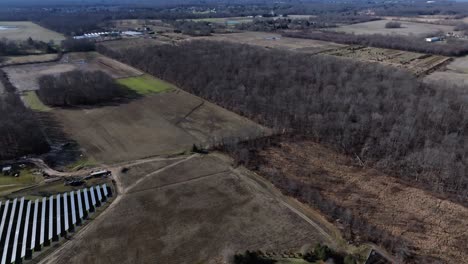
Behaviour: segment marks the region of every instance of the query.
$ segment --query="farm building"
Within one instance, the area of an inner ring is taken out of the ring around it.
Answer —
[[[434,43],[432,42],[437,42],[443,40],[439,37],[429,37],[431,38],[426,38],[425,41],[427,42]]]
[[[10,174],[12,170],[12,166],[6,166],[2,168],[2,173],[5,175],[9,174],[9,172]]]

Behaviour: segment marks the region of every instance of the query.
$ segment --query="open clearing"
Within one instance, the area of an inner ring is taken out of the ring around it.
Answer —
[[[371,61],[394,66],[406,69],[417,75],[421,75],[430,71],[442,65],[451,59],[448,57],[437,55],[431,55],[419,53],[395,50],[360,46],[350,46],[339,49],[323,52],[325,54],[353,59],[354,60]]]
[[[122,186],[123,192],[109,208],[89,225],[60,248],[42,261],[44,263],[151,263],[155,261],[168,264],[220,263],[236,252],[242,252],[248,249],[277,250],[298,250],[304,245],[313,245],[318,242],[332,243],[310,224],[279,201],[270,195],[266,187],[255,183],[246,176],[233,171],[227,161],[211,155],[198,157],[189,157],[175,165],[160,169],[145,175],[138,173],[139,180]],[[118,180],[126,175],[117,175]],[[129,173],[133,173],[131,167]]]
[[[214,34],[214,36],[194,38],[197,39],[203,39],[219,41],[225,41],[246,44],[270,48],[276,48],[311,53],[317,53],[322,51],[344,47],[344,45],[316,40],[303,39],[283,37],[279,34],[259,32],[242,32],[244,33],[221,34]]]
[[[371,224],[388,231],[395,236],[400,236],[410,243],[409,249],[417,254],[441,258],[441,262],[435,262],[429,261],[424,263],[465,263],[468,258],[468,246],[466,242],[468,235],[468,208],[448,200],[436,197],[420,189],[408,186],[392,177],[371,169],[364,169],[354,166],[355,162],[349,158],[323,146],[307,141],[294,143],[283,143],[276,147],[269,148],[260,152],[260,156],[263,162],[259,169],[258,173],[282,175],[296,179],[320,191],[324,199],[332,201],[343,207],[351,209],[354,215],[359,215],[367,220]]]
[[[402,28],[389,29],[385,28],[385,24],[392,20],[380,20],[376,21],[341,26],[332,30],[340,32],[359,34],[382,34],[413,35],[420,36],[425,35],[439,31],[446,33],[453,32],[454,28],[453,26],[439,25],[423,23],[407,22],[402,22]]]
[[[17,56],[11,56],[5,57],[5,61],[1,63],[0,62],[0,66],[6,66],[16,64],[27,64],[31,63],[48,62],[54,61],[58,59],[59,55],[57,54],[40,54],[42,55],[37,55]]]
[[[106,57],[94,52],[85,53],[71,53],[64,55],[62,59],[58,62],[31,64],[5,67],[4,70],[8,75],[10,80],[19,91],[27,91],[39,89],[38,82],[39,78],[46,75],[56,75],[74,70],[91,71],[96,71],[100,70],[108,74],[114,78],[124,78],[142,75],[142,72],[124,64]]]
[[[251,121],[185,92],[176,89],[168,92],[155,94],[134,100],[128,103],[115,106],[108,106],[90,109],[56,109],[52,111],[64,127],[66,133],[82,147],[87,155],[100,162],[118,162],[143,158],[152,156],[178,153],[191,150],[193,144],[208,145],[227,138],[253,138],[269,131]]]
[[[153,93],[158,93],[162,92],[169,91],[175,88],[173,85],[162,80],[153,77],[149,75],[145,75],[137,77],[132,77],[120,79],[119,78],[118,83],[124,85],[130,89],[135,91],[141,95],[147,95]]]
[[[56,44],[60,44],[61,41],[66,39],[63,35],[53,31],[49,30],[29,21],[0,21],[0,38],[6,38],[12,40],[26,40],[30,37],[35,40],[39,40],[41,41],[48,42],[52,40]]]
[[[432,73],[425,78],[425,81],[431,82],[434,81],[442,81],[451,83],[466,87],[468,86],[468,56],[464,56],[466,57],[456,58],[443,69]]]

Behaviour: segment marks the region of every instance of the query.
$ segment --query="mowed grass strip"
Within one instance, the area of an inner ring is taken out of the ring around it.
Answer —
[[[51,110],[51,108],[45,105],[39,98],[36,92],[37,91],[28,91],[24,93],[23,100],[26,105],[26,106],[35,111],[39,111],[46,112]]]
[[[154,93],[159,93],[169,91],[175,88],[173,85],[164,81],[153,77],[148,75],[143,75],[143,76],[118,79],[118,83],[119,83],[125,86],[141,95],[146,95]]]

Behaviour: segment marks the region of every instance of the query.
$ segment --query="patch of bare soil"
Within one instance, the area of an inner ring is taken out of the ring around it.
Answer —
[[[278,147],[269,148],[258,153],[266,163],[259,168],[260,173],[268,174],[273,171],[310,185],[320,190],[325,199],[333,201],[340,206],[350,209],[354,215],[358,215],[374,225],[410,242],[410,250],[420,256],[428,256],[434,259],[441,259],[442,263],[465,263],[468,258],[468,208],[453,202],[441,199],[427,192],[403,183],[394,178],[372,169],[363,169],[356,166],[354,161],[349,158],[323,146],[310,142],[305,141],[296,143],[283,143]]]

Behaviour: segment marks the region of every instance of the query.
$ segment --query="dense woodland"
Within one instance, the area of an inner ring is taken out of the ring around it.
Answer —
[[[83,39],[77,39],[69,38],[63,41],[62,42],[62,47],[64,51],[69,52],[84,52],[95,51],[96,47],[95,43],[93,40]]]
[[[391,35],[376,34],[370,35],[360,35],[329,31],[304,31],[300,32],[287,32],[283,34],[286,37],[312,39],[332,42],[351,45],[359,45],[400,50],[450,56],[462,56],[468,54],[468,45],[466,45],[466,41],[449,39],[446,43],[431,43],[425,42],[422,38],[413,36]]]
[[[9,82],[4,72],[0,70],[0,77],[1,85],[5,86],[6,92],[2,94],[0,91],[0,160],[13,159],[24,155],[44,153],[49,150],[49,145],[44,136],[40,128],[36,117],[33,112],[25,107],[18,95],[14,93],[14,88]]]
[[[187,35],[194,36],[210,36],[214,31],[216,27],[217,26],[213,24],[208,22],[203,21],[181,20],[177,20],[170,23],[174,26],[176,32],[179,32]]]
[[[103,72],[91,72],[73,71],[54,76],[44,76],[39,79],[39,84],[40,88],[37,92],[42,102],[51,106],[63,106],[90,105],[108,103],[120,98],[123,98],[129,96],[130,92],[125,88],[118,84],[109,76]]]
[[[328,143],[379,168],[411,181],[425,184],[428,188],[443,192],[453,192],[465,199],[468,194],[468,144],[466,140],[468,123],[467,95],[461,93],[465,90],[436,84],[432,85],[423,83],[407,72],[374,64],[370,65],[334,57],[296,54],[275,50],[269,51],[260,48],[228,43],[196,41],[175,46],[167,45],[123,50],[119,53],[99,47],[101,52],[162,78],[175,83],[186,90],[280,131],[293,132],[321,142]]]

